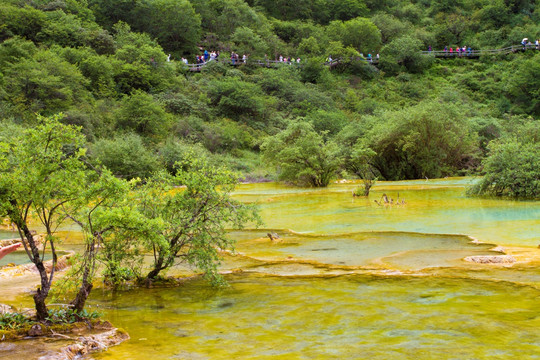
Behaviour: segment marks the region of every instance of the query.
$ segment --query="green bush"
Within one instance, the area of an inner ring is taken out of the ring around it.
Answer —
[[[478,195],[493,195],[501,197],[506,197],[524,199],[540,199],[540,144],[525,144],[515,139],[502,142],[497,142],[490,145],[491,154],[483,162],[485,174],[478,184],[471,189],[470,193]]]
[[[459,170],[471,169],[478,165],[478,154],[477,135],[472,130],[472,126],[461,109],[457,106],[435,102],[425,102],[405,110],[384,112],[371,118],[372,127],[361,140],[365,147],[374,150],[376,155],[372,161],[374,167],[386,180],[429,178],[436,178],[449,175],[457,175]]]
[[[0,313],[0,330],[13,330],[24,327],[26,325],[32,322],[26,315],[19,313]]]
[[[91,157],[109,169],[114,175],[128,179],[139,178],[143,179],[149,177],[153,172],[157,171],[160,167],[157,157],[145,146],[141,138],[137,135],[133,134],[123,135],[120,134],[109,140],[105,139],[99,140],[91,146]]]
[[[299,185],[319,187],[326,187],[336,175],[342,161],[337,144],[331,141],[325,141],[322,136],[315,132],[311,124],[303,121],[291,122],[287,128],[283,131],[274,136],[267,138],[261,147],[264,157],[267,162],[276,166],[279,170],[279,179],[291,182]]]

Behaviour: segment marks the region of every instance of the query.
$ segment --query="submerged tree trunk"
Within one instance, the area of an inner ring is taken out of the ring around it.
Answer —
[[[154,268],[147,274],[147,278],[148,280],[152,280],[156,278],[163,268],[164,259],[160,256],[157,261],[154,265]]]
[[[93,287],[93,285],[94,284],[85,282],[81,286],[78,293],[77,294],[76,298],[72,301],[73,309],[78,313],[82,312],[83,309]]]
[[[27,253],[39,272],[41,282],[41,286],[33,297],[36,308],[38,321],[44,321],[48,315],[48,312],[45,301],[48,295],[50,288],[52,279],[49,278],[43,262],[40,256],[36,241],[25,223],[16,223],[24,246]]]
[[[79,290],[75,298],[71,303],[73,305],[73,309],[78,313],[82,312],[85,306],[87,300],[93,287],[92,280],[94,276],[97,253],[99,248],[98,246],[103,240],[102,236],[103,232],[94,232],[86,245],[86,250],[84,254],[84,258],[82,267],[83,273],[82,282],[79,288]],[[78,225],[82,225],[80,221]]]

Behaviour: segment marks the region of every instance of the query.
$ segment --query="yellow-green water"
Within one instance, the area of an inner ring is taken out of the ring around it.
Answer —
[[[200,280],[191,280],[179,287],[112,292],[97,288],[92,295],[88,305],[101,309],[114,324],[127,330],[133,339],[94,357],[101,359],[373,359],[540,359],[540,261],[519,262],[511,266],[473,264],[463,261],[465,256],[500,254],[491,250],[496,244],[514,249],[517,259],[535,256],[540,239],[540,202],[523,202],[465,197],[464,190],[472,178],[378,183],[368,198],[353,198],[351,194],[357,183],[335,184],[327,189],[299,189],[271,183],[241,185],[234,196],[260,205],[266,228],[231,232],[229,236],[237,240],[237,256],[225,256],[223,271],[234,270],[227,277],[231,287],[215,290]],[[394,199],[405,199],[405,205],[380,206],[375,203],[384,193]],[[188,268],[181,267],[171,270],[172,274],[189,274]],[[279,239],[273,242],[265,235],[270,232],[278,234]],[[66,248],[76,248],[68,238]],[[475,238],[487,244],[470,243]],[[22,301],[8,298],[12,304]]]
[[[215,291],[196,280],[180,288],[142,290],[135,295],[129,292],[95,294],[92,304],[99,304],[113,323],[122,326],[130,332],[132,340],[96,357],[100,359],[145,359],[149,357],[166,359],[480,359],[534,359],[540,356],[539,332],[540,318],[538,308],[540,290],[504,283],[445,278],[374,277],[357,275],[325,278],[289,278],[236,275],[228,278],[231,288]]]

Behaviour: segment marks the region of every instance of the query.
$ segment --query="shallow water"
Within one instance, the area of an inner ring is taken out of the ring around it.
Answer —
[[[300,189],[272,183],[240,185],[235,194],[238,199],[260,205],[266,228],[230,232],[229,236],[237,240],[237,256],[225,256],[222,269],[238,271],[227,276],[231,287],[215,290],[200,280],[191,280],[176,288],[112,292],[96,289],[88,302],[92,309],[101,309],[114,324],[127,330],[133,339],[95,357],[101,359],[229,359],[488,359],[509,358],[540,359],[540,311],[538,305],[540,290],[540,264],[516,264],[512,266],[473,265],[462,260],[465,256],[499,254],[490,250],[496,245],[529,247],[525,251],[534,252],[540,241],[540,202],[520,202],[504,200],[469,198],[464,195],[465,188],[474,178],[400,182],[379,182],[368,198],[353,198],[351,193],[358,183],[335,184],[326,189]],[[67,231],[63,234],[64,248],[78,250],[81,235]],[[394,199],[405,200],[405,204],[380,206],[375,203],[383,194]],[[190,274],[188,267],[176,267],[171,274]],[[14,304],[29,302],[27,297],[7,300]],[[276,233],[280,238],[271,242],[266,233]],[[472,237],[488,244],[471,244]]]
[[[18,238],[18,233],[16,232],[5,230],[0,229],[0,240],[11,239]]]
[[[3,266],[9,264],[21,265],[22,264],[27,264],[31,262],[26,252],[22,251],[19,251],[12,253],[8,256],[7,256],[0,260],[0,266]],[[52,257],[50,253],[46,252],[44,255],[43,259],[46,261],[51,259]],[[64,255],[68,253],[63,251],[58,251],[57,254],[59,257]]]
[[[538,297],[540,290],[510,284],[447,278],[429,278],[350,276],[326,278],[281,278],[238,275],[230,278],[231,288],[216,291],[197,281],[193,281],[179,288],[142,290],[135,295],[129,292],[95,294],[92,304],[98,304],[112,322],[128,331],[132,340],[95,357],[101,359],[146,359],[150,353],[155,358],[184,359],[437,359],[540,358]]]
[[[269,261],[297,259],[331,265],[341,265],[351,267],[367,267],[391,262],[392,266],[387,266],[395,269],[418,270],[431,267],[452,266],[459,265],[465,256],[478,255],[495,255],[500,254],[489,250],[495,246],[491,244],[474,244],[466,236],[387,232],[354,233],[343,235],[312,236],[285,232],[276,233],[280,236],[279,242],[273,242],[262,233],[251,231],[241,237],[247,238],[257,236],[263,236],[252,240],[239,240],[236,248],[239,253],[265,261]],[[234,232],[229,235],[233,238],[240,237],[241,232]]]
[[[493,199],[470,198],[465,195],[465,186],[471,183],[471,178],[404,182],[381,182],[376,185],[368,198],[352,198],[351,193],[359,184],[335,184],[326,189],[303,189],[287,188],[282,185],[273,183],[244,185],[237,190],[238,198],[248,201],[259,202],[266,227],[278,229],[291,229],[298,232],[321,234],[337,234],[372,231],[392,231],[446,234],[466,234],[488,243],[536,246],[540,243],[540,201],[527,202]],[[373,200],[380,200],[383,193],[396,200],[405,200],[405,206],[379,206]]]

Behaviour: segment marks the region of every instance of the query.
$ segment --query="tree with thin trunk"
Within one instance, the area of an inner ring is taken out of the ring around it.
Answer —
[[[67,218],[59,210],[79,196],[85,175],[85,166],[82,160],[85,155],[84,138],[79,129],[73,126],[64,125],[59,122],[61,115],[48,118],[38,117],[38,126],[26,129],[6,142],[0,143],[0,214],[6,217],[16,226],[24,248],[30,260],[36,267],[40,277],[40,286],[33,296],[38,320],[44,321],[48,314],[46,299],[52,286],[57,260],[55,241],[55,232]],[[45,235],[42,243],[30,229],[31,223],[40,223],[45,229]],[[52,264],[48,270],[44,260],[46,250],[52,253]]]
[[[218,285],[223,280],[218,271],[221,250],[233,250],[234,240],[227,236],[226,227],[242,228],[245,223],[253,221],[259,224],[260,220],[255,207],[240,202],[231,198],[231,193],[238,182],[239,175],[228,170],[209,165],[206,160],[197,158],[190,154],[178,166],[178,171],[174,177],[163,174],[156,174],[139,192],[139,210],[147,219],[161,224],[158,234],[148,243],[154,259],[151,270],[147,275],[147,282],[156,279],[161,272],[171,267],[178,261],[183,261],[202,271],[207,279]]]
[[[337,172],[343,161],[339,148],[336,143],[330,140],[325,140],[323,136],[315,131],[311,124],[305,121],[296,121],[290,123],[286,129],[273,136],[266,138],[261,148],[265,160],[270,164],[276,165],[279,170],[279,179],[292,182],[299,185],[304,185],[316,187],[327,187],[331,180],[337,176]]]
[[[76,256],[76,262],[63,282],[69,288],[76,289],[76,294],[71,303],[74,310],[79,313],[82,311],[93,287],[93,282],[96,271],[99,254],[108,236],[114,236],[115,231],[136,226],[133,222],[131,217],[127,216],[125,209],[131,207],[126,205],[126,197],[131,188],[130,183],[121,179],[114,177],[109,170],[101,168],[99,172],[92,172],[87,179],[87,183],[79,198],[68,208],[62,208],[63,214],[81,227],[84,238],[84,251]]]

